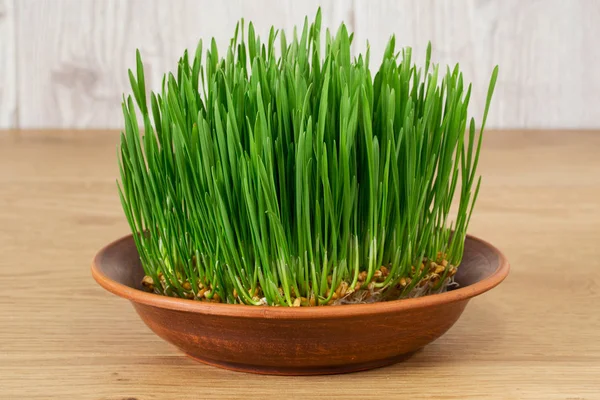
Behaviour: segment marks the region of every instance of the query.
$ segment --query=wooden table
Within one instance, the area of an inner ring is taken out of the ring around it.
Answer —
[[[480,166],[485,179],[470,232],[484,237],[504,250],[512,264],[512,273],[500,287],[472,301],[458,323],[448,333],[404,363],[363,373],[320,377],[289,377],[257,376],[217,369],[193,362],[157,337],[139,320],[129,303],[102,290],[91,278],[89,267],[93,253],[108,241],[129,233],[115,189],[117,135],[113,132],[0,132],[0,372],[0,398],[47,398],[88,399],[263,398],[379,398],[383,397],[465,399],[498,398],[561,399],[599,399],[600,391],[600,132],[488,132]]]

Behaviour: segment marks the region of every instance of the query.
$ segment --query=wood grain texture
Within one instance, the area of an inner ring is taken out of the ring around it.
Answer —
[[[16,77],[16,49],[15,51],[16,38],[14,34],[15,26],[14,0],[0,0],[0,128],[13,128],[17,126],[17,116]]]
[[[600,2],[593,0],[498,1],[476,0],[383,0],[325,1],[233,0],[224,2],[184,0],[21,0],[15,3],[18,50],[17,64],[9,57],[0,63],[18,66],[19,126],[25,128],[117,128],[121,126],[120,104],[122,92],[129,92],[126,70],[133,65],[135,48],[140,48],[147,64],[148,84],[157,89],[163,73],[173,70],[184,48],[193,48],[199,38],[215,37],[221,47],[227,44],[237,20],[242,16],[255,22],[259,31],[265,35],[270,24],[289,30],[307,15],[313,16],[318,4],[322,5],[325,26],[336,27],[343,19],[356,33],[355,50],[364,49],[366,39],[371,43],[373,65],[377,66],[389,36],[395,32],[400,44],[414,46],[416,60],[422,65],[427,41],[432,40],[435,60],[443,65],[460,62],[468,81],[474,82],[471,113],[480,121],[489,78],[494,65],[500,64],[500,75],[488,126],[500,128],[600,128],[600,90],[600,47],[596,44],[600,31]],[[0,105],[0,121],[14,121],[14,91],[9,78],[3,75],[0,90],[9,91]],[[6,50],[14,46],[9,34],[0,36]],[[0,30],[11,32],[9,21],[0,20]],[[15,0],[2,0],[6,11]]]
[[[413,46],[417,62],[423,65],[427,41],[432,41],[434,62],[453,66],[459,61],[467,82],[474,82],[470,109],[477,121],[481,121],[489,79],[494,66],[499,64],[500,72],[488,122],[490,126],[501,128],[598,128],[600,124],[600,98],[597,94],[600,90],[600,46],[596,43],[600,32],[600,2],[593,0],[562,1],[558,0],[539,1],[435,0],[420,1],[406,0],[386,0],[378,2],[376,8],[370,0],[356,0],[356,22],[357,40],[362,45],[368,39],[377,65],[383,53],[388,37],[395,32],[399,44]]]
[[[113,132],[51,132],[0,132],[0,281],[3,285],[0,301],[0,397],[36,399],[57,398],[97,399],[248,398],[349,398],[349,392],[356,398],[467,399],[600,399],[600,312],[597,305],[600,300],[600,248],[597,241],[600,236],[600,132],[565,131],[555,132],[527,131],[488,132],[481,155],[482,190],[469,232],[492,242],[505,252],[513,268],[504,284],[471,302],[461,318],[449,332],[404,363],[359,374],[305,378],[244,375],[204,366],[187,359],[147,329],[127,302],[107,293],[93,281],[88,270],[92,256],[102,245],[129,232],[115,189],[117,133]]]
[[[314,15],[318,5],[316,0],[299,2],[255,1],[250,2],[238,0],[222,2],[203,0],[148,1],[144,0],[59,0],[53,1],[23,0],[18,2],[19,16],[18,26],[20,79],[19,90],[23,106],[20,111],[21,128],[71,127],[82,128],[116,128],[122,126],[121,101],[123,92],[130,94],[127,72],[135,63],[135,49],[140,48],[146,68],[147,85],[155,90],[159,88],[164,73],[176,70],[177,61],[186,48],[194,50],[201,37],[206,45],[210,45],[210,38],[215,37],[220,48],[227,46],[240,17],[254,21],[258,32],[266,35],[272,23],[290,30],[293,25],[302,23],[305,15]],[[351,3],[338,0],[323,7],[325,27],[342,19]],[[40,61],[32,64],[32,58]]]

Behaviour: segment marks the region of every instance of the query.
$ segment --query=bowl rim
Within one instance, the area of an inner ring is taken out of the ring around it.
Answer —
[[[390,313],[402,311],[409,309],[418,309],[467,300],[490,290],[502,282],[509,273],[510,266],[506,257],[500,250],[488,242],[472,235],[467,235],[468,239],[478,242],[498,256],[499,264],[496,270],[489,276],[470,285],[439,294],[434,294],[421,297],[366,304],[355,304],[327,307],[290,307],[256,306],[236,304],[206,303],[195,300],[170,297],[147,292],[132,288],[109,278],[100,269],[100,261],[104,254],[113,247],[125,241],[132,240],[132,233],[105,245],[93,258],[91,269],[92,275],[98,284],[111,293],[129,300],[134,303],[172,310],[210,315],[248,318],[303,319],[340,318],[379,313]]]

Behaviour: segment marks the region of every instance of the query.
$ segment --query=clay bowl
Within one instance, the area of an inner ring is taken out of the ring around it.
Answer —
[[[189,356],[203,363],[234,370],[257,373],[287,375],[308,375],[342,373],[370,369],[398,362],[442,335],[457,321],[471,298],[492,289],[506,277],[509,271],[509,264],[501,252],[487,242],[474,237],[467,237],[464,258],[455,278],[461,287],[446,293],[417,298],[370,304],[321,307],[292,308],[204,303],[198,301],[167,297],[142,291],[140,283],[144,275],[132,236],[127,236],[107,246],[98,253],[93,262],[92,273],[96,281],[107,290],[130,301],[146,325],[163,339],[173,344]]]

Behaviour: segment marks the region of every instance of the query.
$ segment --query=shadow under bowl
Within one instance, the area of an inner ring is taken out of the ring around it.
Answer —
[[[464,256],[455,278],[461,287],[444,293],[415,298],[368,304],[297,308],[206,303],[194,300],[174,298],[142,291],[141,283],[144,273],[133,238],[129,235],[106,246],[95,257],[92,266],[92,276],[105,289],[130,301],[146,325],[159,336],[177,347],[189,356],[204,363],[228,369],[256,373],[286,375],[310,375],[343,373],[370,369],[396,363],[441,336],[457,321],[470,299],[491,289],[503,281],[509,271],[509,265],[503,254],[489,243],[471,236],[466,238]]]

